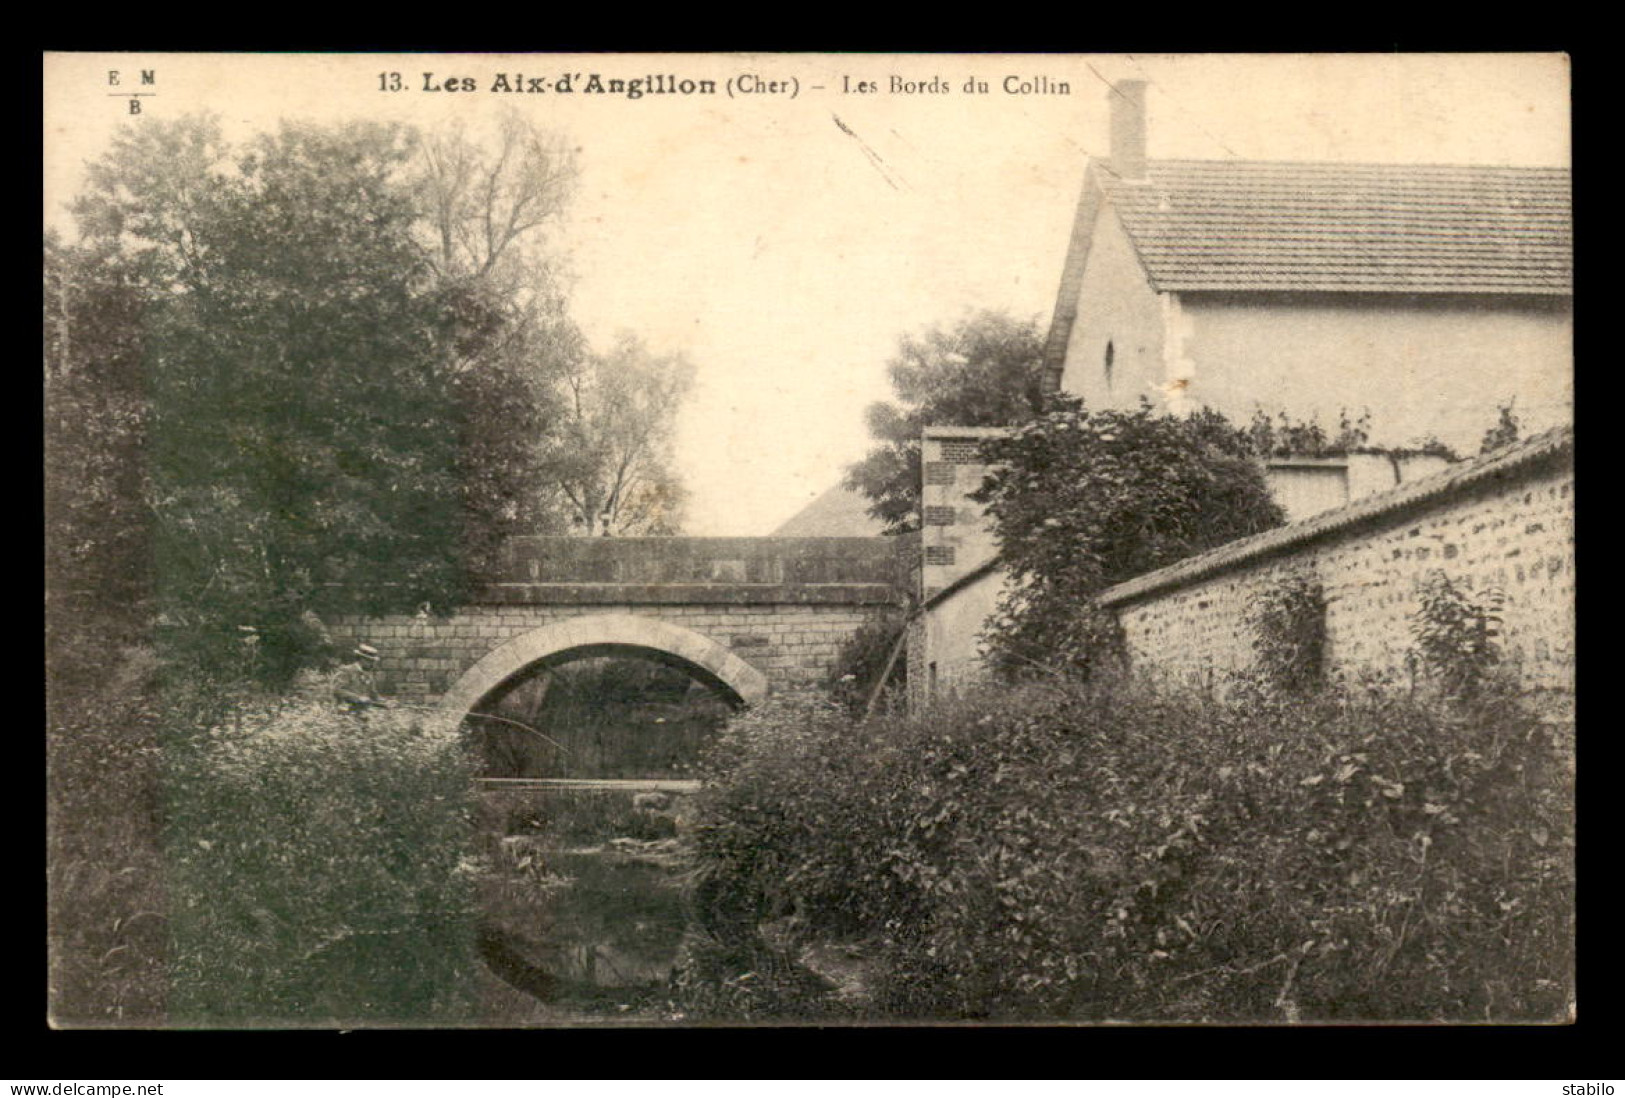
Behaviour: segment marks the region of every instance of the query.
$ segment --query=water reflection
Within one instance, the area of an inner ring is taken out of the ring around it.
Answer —
[[[660,793],[665,809],[633,806],[637,795],[630,790],[554,789],[485,794],[495,812],[519,833],[504,835],[494,848],[485,901],[489,961],[500,976],[528,991],[555,1001],[592,988],[649,989],[665,987],[686,925],[681,879],[683,856],[678,837],[681,799]],[[513,979],[516,970],[528,983]]]
[[[683,866],[679,836],[685,824],[685,796],[655,781],[692,777],[701,752],[730,711],[726,703],[676,670],[636,660],[592,659],[538,673],[480,706],[486,712],[533,724],[547,740],[487,722],[480,732],[486,747],[488,777],[573,780],[571,787],[490,783],[482,798],[489,871],[485,889],[482,951],[490,968],[509,983],[551,1003],[585,1002],[595,997],[664,992],[687,924],[680,878]]]
[[[669,975],[685,925],[683,907],[669,862],[608,850],[560,853],[559,868],[574,884],[560,893],[546,937],[551,970],[566,980],[619,988],[665,983]]]

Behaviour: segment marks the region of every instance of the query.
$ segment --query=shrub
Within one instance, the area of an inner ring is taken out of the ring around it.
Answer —
[[[50,1012],[53,1023],[61,1026],[158,1025],[164,1021],[167,912],[161,843],[161,754],[156,689],[159,667],[150,648],[136,647],[115,653],[101,652],[97,675],[54,658],[48,666],[47,773],[48,807],[47,876],[49,910]]]
[[[876,1011],[892,1017],[1253,1021],[1310,1020],[1553,1020],[1568,1009],[1572,986],[1572,831],[1569,774],[1543,728],[1508,705],[1473,713],[1375,693],[1263,696],[1242,707],[1205,696],[1057,684],[977,697],[912,718],[888,717],[854,725],[826,707],[769,706],[737,722],[724,738],[695,839],[702,880],[697,906],[708,933],[745,951],[765,924],[793,926],[795,943],[862,941],[883,963],[872,993]]]
[[[1435,437],[1425,437],[1403,446],[1370,444],[1371,415],[1368,409],[1353,419],[1346,409],[1340,411],[1335,434],[1322,427],[1317,420],[1295,420],[1282,410],[1273,421],[1261,408],[1256,410],[1246,433],[1253,450],[1259,458],[1341,457],[1354,454],[1385,455],[1395,459],[1410,456],[1432,456],[1454,462],[1462,459],[1453,449]]]
[[[1252,611],[1259,671],[1269,686],[1289,693],[1306,691],[1320,684],[1324,669],[1327,637],[1325,593],[1318,579],[1308,573],[1292,573],[1261,589],[1253,600]]]
[[[1488,588],[1475,595],[1465,583],[1436,570],[1423,579],[1418,590],[1419,609],[1410,617],[1414,644],[1411,654],[1412,662],[1437,683],[1447,697],[1466,701],[1479,697],[1491,683],[1503,656],[1501,645],[1501,617],[1506,595],[1497,588]]]
[[[1261,457],[1310,457],[1341,456],[1367,447],[1372,419],[1368,409],[1352,420],[1346,409],[1340,411],[1338,428],[1335,434],[1329,434],[1316,420],[1294,420],[1282,409],[1274,421],[1259,407],[1248,426],[1247,434],[1254,451]]]
[[[886,675],[882,695],[900,699],[906,689],[906,658],[892,660],[889,671],[887,665],[907,624],[900,621],[865,624],[844,642],[825,681],[826,687],[839,704],[855,715],[861,712],[882,676]]]
[[[1481,440],[1480,453],[1484,454],[1513,445],[1521,436],[1522,425],[1520,420],[1513,412],[1513,401],[1498,408],[1498,416],[1496,424],[1487,429]]]
[[[1046,415],[984,445],[984,458],[996,466],[972,498],[986,504],[1011,579],[986,638],[992,665],[1010,677],[1029,677],[1035,667],[1083,677],[1100,666],[1099,621],[1079,631],[1077,609],[1110,586],[1233,540],[1279,526],[1285,517],[1271,495],[1248,434],[1209,409],[1182,416],[1160,413],[1144,401],[1135,411],[1089,410],[1076,398],[1056,397]]]
[[[703,931],[690,929],[679,946],[674,988],[684,1010],[702,1018],[747,1022],[786,1020],[804,1021],[826,1019],[836,1013],[817,977],[760,938],[727,942]]]
[[[808,975],[785,954],[805,939],[841,939],[905,919],[918,890],[892,871],[886,847],[892,831],[904,823],[911,791],[904,786],[881,785],[861,772],[887,754],[884,746],[867,738],[873,726],[852,722],[838,703],[818,695],[778,696],[733,720],[706,755],[706,785],[696,799],[690,842],[697,867],[690,888],[695,929],[680,961],[679,987],[687,1010],[739,1018],[760,1017],[767,1010],[803,1018],[820,1016],[831,1008],[812,991]],[[770,922],[787,930],[776,944],[764,939],[759,929]]]
[[[1009,679],[1064,676],[1075,678],[1118,675],[1126,669],[1127,641],[1117,613],[1087,596],[1075,602],[1064,600],[1052,591],[1046,597],[1025,599],[1006,595],[1000,602],[979,637],[983,654]]]
[[[427,729],[406,713],[376,712],[363,721],[315,704],[301,703],[253,711],[170,749],[168,855],[171,913],[171,1018],[179,1025],[316,1025],[358,1021],[398,1023],[466,1016],[475,965],[471,781],[465,754],[453,731]]]

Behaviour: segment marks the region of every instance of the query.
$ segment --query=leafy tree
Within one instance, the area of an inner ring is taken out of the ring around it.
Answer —
[[[487,170],[483,198],[507,218],[484,245],[438,254],[423,245],[434,209],[423,186],[423,151],[413,131],[395,126],[289,124],[236,150],[225,145],[213,119],[193,118],[128,129],[90,170],[87,189],[75,207],[86,254],[105,272],[118,272],[133,297],[120,334],[141,349],[125,362],[147,402],[141,451],[153,524],[150,552],[160,612],[203,651],[220,650],[241,623],[260,627],[264,669],[289,671],[309,654],[308,611],[386,610],[455,602],[475,566],[504,535],[532,516],[541,438],[551,426],[552,367],[576,341],[551,283],[520,287],[538,265],[516,242],[554,211]],[[84,321],[71,317],[55,326],[72,334]],[[474,200],[463,195],[458,217],[470,218]]]
[[[417,211],[395,179],[411,152],[402,133],[378,126],[339,131],[288,127],[253,144],[193,231],[202,248],[186,279],[188,292],[157,310],[160,352],[150,363],[155,399],[152,459],[162,516],[157,556],[166,609],[175,617],[202,615],[200,639],[245,614],[267,630],[272,650],[304,609],[381,611],[426,601],[451,602],[459,581],[457,557],[464,535],[457,470],[463,402],[442,348],[456,342],[455,315],[434,288],[411,234]]]
[[[566,505],[575,530],[608,535],[668,535],[678,533],[685,493],[674,472],[672,451],[676,412],[693,385],[695,369],[681,354],[655,355],[637,337],[623,333],[608,354],[580,354],[565,372],[561,383],[566,405],[564,421],[544,459],[554,492]]]
[[[887,371],[898,400],[871,404],[867,411],[868,428],[879,444],[863,460],[850,467],[843,484],[873,501],[868,513],[886,523],[888,533],[905,532],[919,528],[920,440],[922,429],[927,425],[1008,426],[1028,421],[1044,408],[1042,340],[1036,319],[1020,322],[1000,313],[982,310],[950,325],[903,337]]]
[[[533,486],[545,477],[542,462],[545,439],[564,419],[561,381],[582,353],[582,338],[569,318],[555,263],[547,251],[547,230],[559,220],[573,193],[577,177],[575,149],[511,111],[501,116],[490,133],[472,133],[460,125],[431,130],[419,136],[407,177],[421,215],[415,232],[444,303],[455,318],[455,335],[448,348],[463,431],[457,473],[468,511],[464,556],[472,572],[486,571],[507,533],[568,533],[569,515]]]
[[[148,419],[142,370],[141,296],[123,268],[102,262],[52,236],[46,239],[44,313],[44,448],[48,637],[53,679],[60,687],[71,663],[89,670],[105,666],[107,650],[142,641],[149,608],[151,514],[144,451]],[[91,640],[80,661],[64,659],[79,650],[79,640]]]
[[[80,239],[69,243],[51,232],[45,241],[44,332],[44,423],[48,644],[55,697],[60,698],[81,671],[93,681],[104,674],[109,651],[147,638],[152,620],[153,544],[158,520],[147,452],[153,424],[148,364],[157,353],[155,308],[185,289],[182,277],[199,260],[201,244],[192,231],[226,172],[225,145],[214,117],[194,117],[181,122],[127,128],[118,134],[104,156],[87,166],[85,189],[72,206]]]
[[[1155,412],[1147,401],[1134,411],[1088,411],[1077,398],[1058,397],[1052,411],[986,447],[997,466],[974,498],[988,505],[1012,582],[987,635],[994,664],[1009,674],[1040,667],[1088,674],[1111,649],[1114,639],[1110,617],[1090,610],[1092,598],[1107,587],[1232,540],[1282,524],[1285,518],[1269,491],[1246,434],[1209,409],[1184,417]]]
[[[161,781],[174,735],[211,726],[238,695],[236,675],[280,679],[308,661],[325,638],[313,611],[410,609],[425,600],[449,606],[484,553],[508,530],[544,520],[534,492],[542,439],[555,423],[556,363],[574,355],[578,340],[536,238],[559,204],[521,198],[534,157],[513,155],[479,193],[494,211],[521,209],[493,238],[496,249],[435,254],[416,134],[398,127],[293,125],[244,145],[227,144],[214,118],[150,119],[119,134],[91,166],[74,209],[77,240],[45,239],[43,317],[50,791],[53,1014],[62,1019],[160,1019],[178,942],[150,912],[164,909],[162,822],[170,813]],[[155,633],[204,675],[180,674],[142,647]]]
[[[102,262],[121,265],[132,282],[149,292],[185,291],[188,277],[202,260],[207,246],[198,235],[200,222],[208,218],[232,171],[232,157],[215,115],[194,115],[173,122],[152,121],[140,126],[127,126],[116,134],[106,154],[87,166],[85,188],[71,206],[84,247]]]
[[[406,179],[420,214],[415,232],[445,306],[453,314],[455,334],[448,347],[463,432],[457,472],[468,514],[464,552],[471,571],[486,571],[504,537],[512,533],[566,533],[569,514],[533,486],[546,478],[542,464],[544,441],[565,416],[559,385],[582,353],[582,338],[569,318],[556,264],[548,251],[547,230],[559,221],[573,193],[578,175],[576,149],[510,110],[485,134],[452,125],[418,135]]]
[[[438,298],[453,320],[454,331],[445,350],[450,360],[451,392],[457,414],[447,420],[459,430],[456,475],[465,510],[463,554],[468,569],[475,574],[487,571],[502,540],[512,533],[569,533],[569,516],[550,492],[537,492],[536,485],[549,479],[545,462],[554,435],[564,428],[567,411],[562,386],[583,352],[583,338],[567,315],[565,302],[546,269],[526,263],[530,280],[522,294],[503,290],[494,279],[461,279],[441,285]]]

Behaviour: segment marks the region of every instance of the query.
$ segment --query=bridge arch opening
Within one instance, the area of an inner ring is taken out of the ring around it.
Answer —
[[[488,909],[479,942],[484,961],[499,977],[545,1001],[598,992],[594,988],[657,986],[669,971],[688,922],[679,892],[669,885],[682,864],[672,850],[697,748],[725,720],[727,709],[761,701],[767,694],[767,677],[713,639],[658,618],[624,614],[588,614],[530,630],[496,647],[471,665],[442,697],[441,710],[454,723],[469,719],[469,732],[480,744],[485,777],[519,779],[513,786],[489,785],[482,790],[480,818],[489,830],[492,865],[509,876],[502,902]],[[503,744],[528,738],[477,718],[505,713],[524,721],[558,749],[509,753]],[[535,889],[524,869],[542,861],[569,886]],[[650,700],[650,685],[677,683],[677,701]],[[610,681],[629,686],[625,696],[602,688]],[[533,778],[555,779],[542,787],[527,783]],[[645,674],[618,674],[629,664]]]
[[[453,721],[462,721],[488,698],[541,668],[595,656],[634,656],[681,668],[738,706],[755,704],[767,696],[767,677],[711,638],[671,623],[640,615],[585,615],[543,626],[506,641],[469,667],[445,695],[439,707]]]

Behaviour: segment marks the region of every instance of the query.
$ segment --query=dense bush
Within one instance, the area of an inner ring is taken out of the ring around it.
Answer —
[[[167,854],[171,939],[170,1019],[177,1025],[318,1025],[352,1021],[409,1022],[467,1017],[475,965],[471,782],[465,752],[452,731],[423,727],[405,713],[375,712],[363,721],[311,703],[285,705],[234,719],[169,749]]]
[[[150,648],[132,647],[120,651],[92,645],[82,636],[83,652],[69,651],[61,630],[49,639],[47,738],[47,880],[49,908],[50,1012],[55,1025],[161,1025],[164,1015],[167,909],[163,886],[160,715],[156,691],[160,667]]]
[[[1001,559],[1012,579],[985,636],[992,665],[1011,677],[1030,677],[1035,668],[1082,677],[1111,662],[1100,658],[1114,649],[1109,615],[1079,613],[1105,588],[1233,540],[1281,525],[1285,516],[1272,497],[1248,434],[1209,409],[1182,416],[1157,411],[1146,401],[1133,411],[1091,410],[1076,398],[1056,397],[1045,415],[985,444],[984,457],[996,466],[972,498],[986,503],[1001,550]]]
[[[758,972],[729,971],[762,958],[764,925],[800,944],[856,942],[878,960],[869,1006],[878,1016],[1251,1021],[1334,1020],[1549,1020],[1563,1016],[1572,996],[1572,780],[1544,729],[1508,704],[1450,708],[1382,694],[1318,694],[1285,699],[1257,690],[1242,703],[1099,685],[1045,685],[971,699],[918,717],[849,722],[835,709],[802,702],[764,707],[737,722],[718,745],[696,832],[696,913],[713,946],[683,974],[690,1009],[737,1013]],[[783,977],[742,1004],[760,1014],[785,998]],[[814,1015],[819,1002],[790,996],[793,1014]]]
[[[1301,692],[1320,685],[1324,672],[1327,642],[1327,603],[1324,590],[1318,578],[1308,572],[1295,572],[1283,576],[1257,592],[1250,605],[1259,673],[1272,688],[1286,692]]]
[[[896,700],[903,698],[907,685],[906,660],[900,656],[893,658],[897,643],[906,625],[902,620],[866,624],[853,633],[842,645],[825,680],[826,687],[835,700],[853,714],[862,713],[882,676],[886,676],[880,697]]]
[[[1434,570],[1418,584],[1418,609],[1409,617],[1414,644],[1409,654],[1414,668],[1447,697],[1470,700],[1493,688],[1504,655],[1501,645],[1501,626],[1506,594],[1494,586],[1475,593],[1466,581]]]

